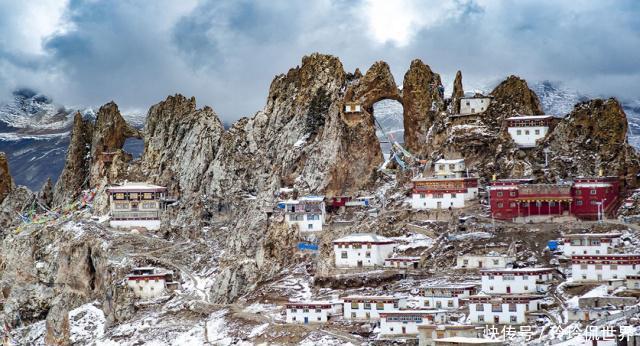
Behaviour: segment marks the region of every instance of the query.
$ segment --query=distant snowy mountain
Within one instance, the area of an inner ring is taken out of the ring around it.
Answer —
[[[69,135],[73,122],[74,114],[78,111],[86,118],[94,119],[96,115],[92,108],[69,108],[55,103],[48,97],[30,89],[22,88],[14,91],[10,102],[0,103],[0,151],[5,152],[8,156],[11,173],[17,185],[24,185],[33,190],[38,190],[49,176],[54,182],[62,171],[69,142]],[[136,115],[125,117],[134,126],[141,128],[144,124],[144,115]],[[142,151],[142,144],[132,142],[127,144],[127,149],[136,154]]]
[[[534,90],[540,99],[545,113],[564,117],[573,110],[575,104],[597,97],[583,94],[578,91],[567,88],[557,82],[543,81],[541,82],[535,82],[530,84],[531,89]],[[629,125],[628,139],[630,144],[636,148],[640,149],[640,99],[635,100],[620,100],[627,117]]]

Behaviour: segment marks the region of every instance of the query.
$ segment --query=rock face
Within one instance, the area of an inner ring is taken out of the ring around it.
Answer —
[[[460,70],[458,70],[455,77],[451,99],[451,111],[455,114],[460,114],[460,101],[463,96],[464,98],[464,91],[462,81],[462,74]]]
[[[436,119],[444,108],[444,100],[443,89],[439,74],[433,72],[428,65],[425,65],[421,60],[417,59],[412,61],[410,68],[404,76],[403,89],[403,112],[404,136],[405,148],[414,154],[426,156],[428,149],[427,143],[431,140],[428,135]]]
[[[174,95],[151,107],[148,112],[145,128],[145,147],[142,157],[143,169],[153,182],[167,187],[176,196],[188,196],[200,190],[205,173],[218,150],[220,139],[224,130],[222,123],[212,109],[208,106],[197,110],[195,97],[188,99],[181,95]]]
[[[74,124],[71,133],[71,140],[67,154],[64,168],[56,183],[53,194],[53,201],[54,205],[61,205],[65,202],[76,197],[82,189],[88,187],[88,177],[90,172],[91,148],[92,139],[94,126],[90,120],[85,120],[80,113],[76,113],[74,117]]]
[[[9,169],[8,161],[5,153],[0,152],[0,204],[4,199],[10,192],[13,188],[13,181]]]
[[[570,114],[558,124],[546,139],[544,144],[549,148],[550,168],[558,177],[567,177],[577,175],[597,175],[601,168],[606,175],[612,175],[624,177],[629,185],[634,185],[639,165],[638,156],[634,148],[630,146],[627,140],[628,122],[625,114],[619,102],[614,99],[603,100],[597,99],[578,104]],[[537,155],[542,156],[545,154],[538,149]]]
[[[539,115],[544,114],[539,98],[528,86],[526,81],[516,76],[511,75],[497,86],[490,94],[493,98],[489,107],[483,114],[485,123],[495,126],[500,126],[503,120],[507,117],[518,115]]]

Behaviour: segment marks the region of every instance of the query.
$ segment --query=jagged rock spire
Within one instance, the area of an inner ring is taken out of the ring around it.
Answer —
[[[5,152],[0,152],[0,204],[4,199],[10,192],[14,186],[13,180],[10,174],[8,162]]]
[[[433,124],[438,114],[444,108],[444,91],[439,74],[433,72],[429,66],[418,59],[412,61],[410,68],[404,76],[403,89],[403,101],[404,113],[403,115],[405,148],[415,154],[419,155],[423,154],[427,145],[427,134],[430,128]]]
[[[462,80],[462,74],[459,69],[456,74],[455,79],[453,85],[453,90],[451,98],[452,110],[454,114],[460,114],[460,99],[464,96],[464,92]]]

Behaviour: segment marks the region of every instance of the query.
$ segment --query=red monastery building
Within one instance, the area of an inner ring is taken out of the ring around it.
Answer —
[[[572,181],[553,184],[533,184],[531,179],[507,179],[494,181],[489,188],[490,204],[492,217],[497,219],[519,221],[560,216],[571,216],[581,219],[594,220],[611,214],[618,205],[620,186],[618,177],[593,177],[591,178],[576,178]]]

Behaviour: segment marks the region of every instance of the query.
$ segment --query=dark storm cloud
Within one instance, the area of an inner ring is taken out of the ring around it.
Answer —
[[[113,99],[124,109],[145,110],[151,105],[176,92],[196,96],[200,105],[209,104],[227,121],[251,114],[262,107],[272,78],[299,64],[302,56],[317,51],[339,56],[349,72],[358,67],[364,70],[377,60],[388,61],[399,85],[412,58],[421,58],[450,83],[457,69],[462,69],[466,88],[485,88],[510,74],[517,74],[530,80],[556,80],[576,89],[598,95],[637,99],[640,82],[640,20],[640,5],[634,1],[596,2],[519,1],[515,2],[482,0],[432,1],[261,1],[159,1],[147,2],[73,1],[67,4],[51,0],[37,4],[22,2],[0,4],[0,28],[4,34],[0,41],[0,90],[5,92],[19,86],[33,87],[66,104],[99,105]]]

